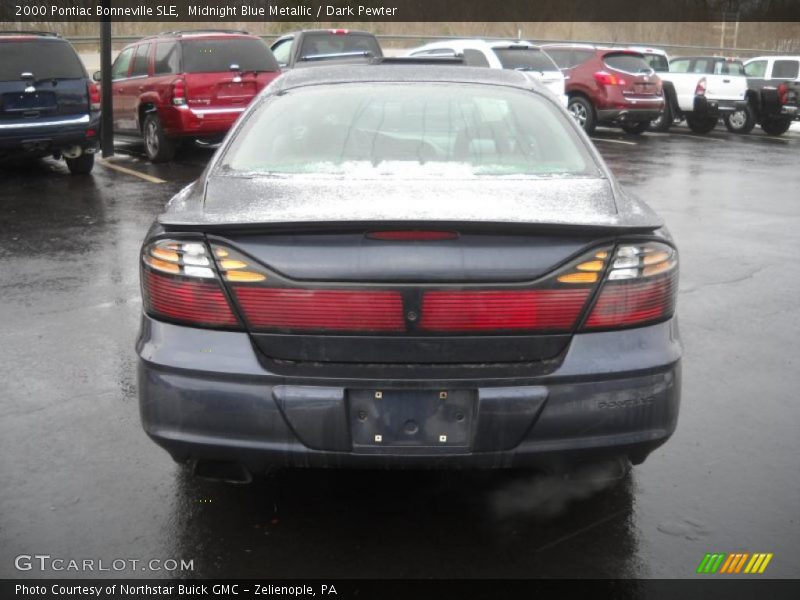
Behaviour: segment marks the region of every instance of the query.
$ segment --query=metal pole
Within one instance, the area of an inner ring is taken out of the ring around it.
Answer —
[[[111,31],[111,19],[105,18],[100,22],[101,38],[101,87],[102,91],[101,140],[101,147],[103,158],[114,156],[112,82],[111,71],[112,65],[111,56],[112,52]]]

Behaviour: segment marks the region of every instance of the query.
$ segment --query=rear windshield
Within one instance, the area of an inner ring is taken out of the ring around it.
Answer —
[[[494,51],[504,69],[513,69],[527,71],[557,71],[558,67],[555,64],[548,56],[538,49],[526,48],[495,48]]]
[[[634,74],[641,73],[648,73],[652,70],[641,55],[626,53],[620,53],[616,54],[606,54],[603,59],[605,65],[612,69]]]
[[[214,72],[228,71],[232,65],[237,65],[243,71],[275,71],[279,70],[276,60],[267,46],[262,40],[250,38],[233,38],[227,37],[222,39],[209,39],[187,40],[182,41],[183,55],[183,71],[189,73]]]
[[[16,41],[4,42],[0,41],[0,80],[19,80],[21,73],[27,72],[32,73],[36,80],[45,79],[77,79],[86,77],[85,70],[77,55],[69,44],[63,41]]]
[[[235,171],[280,174],[308,173],[366,178],[399,176],[440,177],[527,175],[597,174],[595,163],[566,115],[535,94],[514,89],[489,86],[428,83],[388,84],[357,83],[300,88],[269,99],[250,117],[222,159],[222,168]]]
[[[300,59],[330,55],[338,55],[352,53],[361,53],[368,52],[373,56],[381,57],[382,53],[376,39],[372,35],[324,33],[326,34],[317,34],[305,35],[302,44],[300,55]]]

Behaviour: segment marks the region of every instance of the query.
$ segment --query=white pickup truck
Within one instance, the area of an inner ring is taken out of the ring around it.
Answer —
[[[667,131],[675,121],[685,119],[690,129],[696,133],[707,133],[714,129],[721,116],[729,130],[739,132],[744,128],[744,123],[751,118],[747,101],[748,84],[741,61],[724,57],[702,56],[672,58],[668,63],[668,71],[664,70],[667,55],[663,50],[636,47],[635,50],[644,54],[647,61],[657,72],[663,83],[666,104],[663,115],[651,124],[651,129],[657,131]]]

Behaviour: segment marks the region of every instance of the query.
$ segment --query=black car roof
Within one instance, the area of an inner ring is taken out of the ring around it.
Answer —
[[[485,84],[519,88],[525,90],[536,90],[541,89],[532,79],[517,71],[478,67],[400,64],[401,65],[376,64],[372,65],[336,65],[293,70],[286,73],[276,80],[270,87],[275,91],[314,85],[351,83],[429,82]]]

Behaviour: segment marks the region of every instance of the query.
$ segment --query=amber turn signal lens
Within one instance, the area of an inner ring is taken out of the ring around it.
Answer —
[[[220,261],[220,267],[224,269],[239,269],[247,267],[248,265],[246,262],[238,260],[231,259],[228,259]]]
[[[598,272],[603,270],[604,262],[600,260],[594,261],[589,261],[578,264],[576,267],[579,271],[587,271]]]
[[[154,269],[170,273],[180,273],[181,269],[179,265],[149,256],[144,256],[144,262]]]
[[[266,276],[260,273],[249,271],[229,271],[225,273],[225,277],[228,281],[243,282],[258,282],[266,280]]]
[[[556,279],[560,282],[565,283],[593,283],[597,281],[598,277],[597,273],[593,272],[581,272],[579,273],[571,273],[560,276]]]

